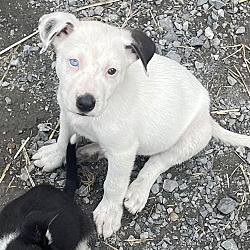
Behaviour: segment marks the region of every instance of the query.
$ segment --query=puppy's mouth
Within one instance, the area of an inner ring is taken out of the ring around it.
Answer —
[[[83,113],[76,112],[78,113],[75,114],[82,116],[89,116],[87,114]]]

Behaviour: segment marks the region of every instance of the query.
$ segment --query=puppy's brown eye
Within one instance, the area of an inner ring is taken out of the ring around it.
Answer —
[[[113,75],[118,71],[114,68],[109,68],[107,72],[109,75]]]

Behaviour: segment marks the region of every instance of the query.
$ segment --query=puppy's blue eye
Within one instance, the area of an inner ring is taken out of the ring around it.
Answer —
[[[79,65],[79,61],[76,59],[70,59],[69,61],[71,65],[71,66],[76,67],[80,66]]]

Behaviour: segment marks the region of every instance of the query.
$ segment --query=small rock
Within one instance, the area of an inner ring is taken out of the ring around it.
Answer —
[[[42,132],[46,132],[50,131],[50,127],[49,129],[48,125],[41,123],[43,124],[38,124],[37,129],[38,127],[38,130]]]
[[[218,15],[222,17],[224,17],[224,10],[223,9],[219,9],[218,11]]]
[[[181,62],[181,57],[174,51],[169,51],[167,54],[168,57],[175,61],[179,63]]]
[[[215,47],[218,47],[220,44],[220,39],[217,37],[215,37],[212,42]]]
[[[209,0],[209,4],[213,5],[216,9],[220,9],[226,5],[225,2],[218,0]]]
[[[101,15],[104,9],[102,6],[97,6],[95,9],[95,14],[97,15]]]
[[[230,198],[224,198],[220,200],[218,206],[217,204],[217,209],[222,213],[226,215],[234,211],[235,208],[237,203],[236,202],[234,199]]]
[[[172,222],[173,220],[173,222],[178,220],[179,219],[179,215],[177,213],[173,212],[170,214],[170,218]]]
[[[183,23],[183,27],[182,27],[184,31],[187,31],[189,26],[189,25],[188,21],[184,21]]]
[[[214,35],[213,30],[209,27],[208,26],[205,30],[205,35],[208,39],[212,40],[210,39],[213,39]]]
[[[191,38],[189,42],[191,46],[202,46],[203,45],[203,41],[197,37],[192,37],[194,38]]]
[[[234,240],[233,239],[229,239],[227,240],[222,242],[221,245],[225,250],[238,250],[238,248]]]
[[[159,193],[159,185],[160,184],[156,183],[151,187],[151,191],[154,195],[155,194]]]
[[[19,59],[18,58],[16,59],[12,59],[10,62],[10,66],[18,66],[19,64]]]
[[[1,83],[0,82],[0,86],[5,87],[9,86],[11,84],[9,82],[5,81]]]
[[[242,233],[244,233],[248,232],[248,228],[247,221],[245,220],[243,221],[242,221],[240,225],[240,230],[241,228]]]
[[[173,180],[166,179],[165,181],[164,179],[163,188],[164,190],[169,192],[173,192],[175,188],[176,189],[178,186],[178,185],[177,181]]]
[[[148,239],[149,235],[149,233],[148,232],[144,232],[140,234],[140,239]]]
[[[228,75],[227,78],[228,83],[232,86],[236,83],[237,83],[237,80],[235,79],[230,75]]]
[[[176,28],[176,29],[181,30],[182,30],[182,25],[176,22],[174,22],[174,24]]]
[[[197,2],[197,6],[200,6],[205,4],[209,1],[207,0],[198,0]]]
[[[198,71],[198,69],[202,69],[204,67],[204,63],[201,63],[197,61],[195,61],[195,67]]]
[[[244,26],[240,26],[236,31],[236,34],[241,34],[245,33],[245,27]]]
[[[11,98],[9,97],[5,97],[5,101],[7,105],[10,105],[12,102]]]

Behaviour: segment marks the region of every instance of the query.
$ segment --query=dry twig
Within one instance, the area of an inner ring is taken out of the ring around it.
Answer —
[[[32,178],[28,169],[28,165],[29,167],[31,163],[26,149],[24,146],[23,150],[23,154],[25,159],[25,169],[28,177],[33,188],[34,186],[35,188],[35,184]]]
[[[117,248],[113,246],[108,243],[103,241],[103,243],[111,249],[114,250],[119,250]]]
[[[212,114],[223,115],[227,114],[228,113],[234,112],[238,112],[241,110],[239,109],[226,109],[224,110],[219,110],[211,111]]]
[[[245,180],[247,188],[248,188],[248,192],[250,193],[250,183],[248,175],[247,175],[245,170],[242,164],[239,165],[241,166],[239,166],[241,170]]]
[[[60,124],[59,119],[54,129],[52,129],[52,131],[49,137],[49,139],[50,141],[53,137],[55,133],[56,131],[57,133],[57,129],[58,129]]]
[[[0,179],[0,183],[3,181],[10,167],[11,163],[8,163],[5,167]]]
[[[144,238],[140,239],[129,239],[123,240],[126,242],[138,244],[144,243],[148,241],[152,241],[155,239],[149,238]]]
[[[120,1],[121,0],[110,0],[108,1],[104,1],[96,3],[86,6],[80,7],[71,11],[72,13],[81,11],[82,10],[89,9],[87,8],[95,7],[108,4]]]

